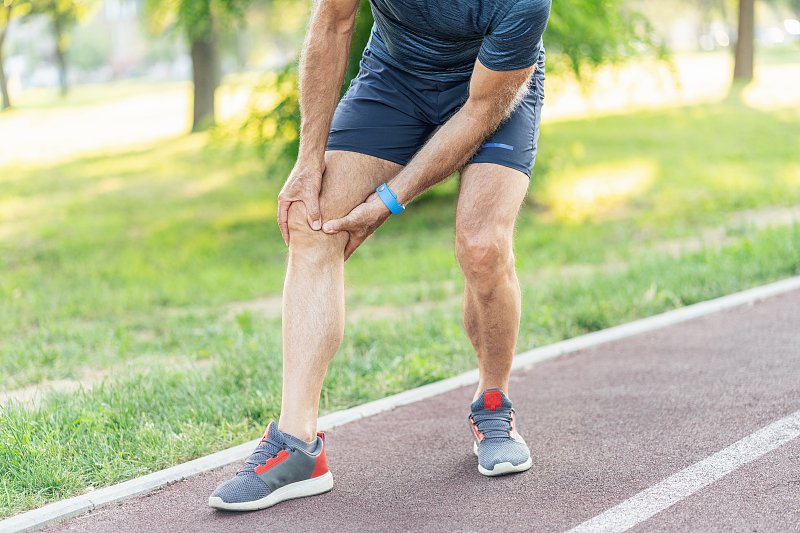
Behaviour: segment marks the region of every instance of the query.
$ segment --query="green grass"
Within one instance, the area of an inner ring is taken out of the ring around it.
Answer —
[[[254,437],[277,413],[280,389],[280,326],[278,320],[247,311],[232,316],[226,305],[280,292],[286,252],[275,223],[275,199],[290,162],[282,161],[266,171],[253,150],[207,145],[203,136],[176,139],[123,155],[90,157],[45,167],[12,166],[0,169],[0,385],[10,390],[46,379],[79,378],[89,372],[109,374],[93,391],[50,395],[34,407],[11,404],[0,417],[0,516],[143,474]],[[738,211],[800,204],[800,112],[791,109],[770,115],[732,102],[544,125],[531,198],[519,217],[516,246],[518,270],[524,291],[520,351],[800,273],[800,227],[790,226],[759,231],[731,220]],[[428,310],[387,320],[360,319],[349,325],[343,345],[328,374],[321,404],[325,413],[440,379],[475,366],[454,299],[463,283],[452,251],[454,198],[457,182],[453,179],[412,204],[403,216],[391,220],[347,263],[348,305],[355,310],[371,305],[429,303]],[[675,256],[661,250],[664,240],[692,238],[717,225],[726,227],[726,240],[719,245]]]

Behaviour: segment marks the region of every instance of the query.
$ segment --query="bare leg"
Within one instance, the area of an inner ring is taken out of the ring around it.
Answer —
[[[294,202],[289,210],[289,229],[290,235],[289,260],[283,295],[283,388],[279,429],[303,440],[310,441],[315,437],[320,394],[327,367],[341,344],[345,320],[344,269],[344,248],[348,239],[347,232],[331,235],[309,229],[305,208],[302,202]],[[324,221],[344,216],[365,199],[379,185],[391,179],[402,167],[397,164],[362,154],[342,151],[328,151],[326,155],[326,165],[320,198],[320,207]]]
[[[529,179],[522,172],[498,165],[481,163],[467,166],[462,173],[456,216],[456,254],[465,276],[465,286],[463,306],[463,323],[478,357],[480,377],[475,399],[486,389],[501,389],[508,395],[509,375],[517,341],[521,310],[520,289],[514,266],[513,243],[514,222],[527,190]]]

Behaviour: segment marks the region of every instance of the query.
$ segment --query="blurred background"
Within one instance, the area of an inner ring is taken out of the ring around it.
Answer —
[[[59,106],[128,100],[108,110],[127,125],[125,133],[91,123],[94,117],[87,117],[88,131],[74,136],[66,147],[55,130],[29,122],[29,129],[48,135],[46,154],[33,154],[25,132],[9,135],[7,123],[1,132],[12,141],[3,143],[1,162],[39,156],[52,158],[79,148],[89,150],[204,129],[219,121],[241,120],[253,110],[247,99],[258,88],[265,98],[264,75],[291,64],[298,55],[311,2],[278,0],[5,0],[0,15],[0,79],[3,109],[30,110],[48,108],[54,120]],[[733,59],[739,46],[737,78],[752,79],[754,52],[763,55],[762,65],[795,62],[800,44],[800,5],[797,0],[775,0],[739,3],[735,0],[640,0],[601,2],[570,0],[555,4],[546,42],[549,70],[559,77],[545,115],[550,118],[643,105],[708,101],[726,91],[733,75]],[[654,57],[664,60],[643,79],[641,71],[616,72],[612,81],[600,67]],[[372,23],[367,3],[363,4],[353,45],[353,56],[363,49]],[[741,12],[746,31],[743,40],[738,37]],[[588,89],[587,81],[606,81]],[[354,59],[349,74],[357,73]]]
[[[286,250],[276,223],[276,197],[296,158],[299,117],[295,65],[311,7],[305,0],[0,0],[0,377],[0,517],[147,473],[256,437],[279,414],[281,374],[281,300]],[[516,231],[516,261],[524,301],[518,352],[773,281],[800,274],[800,0],[555,0],[546,34],[547,80],[538,158]],[[322,396],[322,414],[435,381],[475,367],[474,354],[460,322],[463,280],[452,250],[454,206],[459,183],[456,175],[414,201],[404,214],[385,223],[347,263],[348,325],[343,345],[329,370]],[[368,2],[361,0],[345,88],[373,25]]]

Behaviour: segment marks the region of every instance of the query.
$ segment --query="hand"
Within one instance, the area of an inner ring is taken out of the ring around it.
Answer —
[[[355,207],[346,217],[329,221],[323,225],[323,232],[333,234],[346,230],[349,234],[349,239],[345,249],[345,260],[347,260],[366,238],[388,219],[391,213],[376,193],[372,193],[363,203]]]
[[[278,223],[284,240],[287,246],[289,245],[288,214],[291,204],[296,201],[302,201],[306,208],[309,226],[314,230],[321,230],[321,217],[319,205],[319,196],[321,188],[322,177],[325,167],[317,168],[310,166],[301,166],[299,162],[295,166],[278,196]]]

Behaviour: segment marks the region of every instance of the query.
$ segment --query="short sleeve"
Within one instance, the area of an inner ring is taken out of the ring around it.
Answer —
[[[505,71],[527,68],[535,64],[538,58],[542,35],[545,30],[549,16],[551,4],[551,0],[518,0],[516,4],[509,10],[500,22],[484,39],[478,55],[480,62],[490,70]]]

